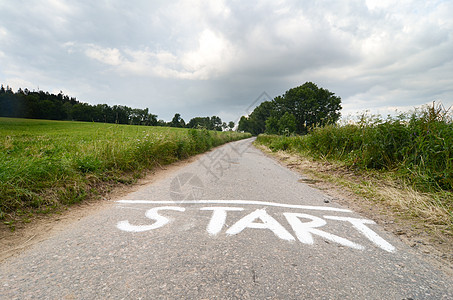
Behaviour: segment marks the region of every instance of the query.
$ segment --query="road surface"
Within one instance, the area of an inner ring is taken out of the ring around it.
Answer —
[[[368,219],[337,204],[322,192],[301,182],[301,176],[280,165],[251,146],[252,138],[222,146],[202,156],[194,162],[120,199],[105,209],[74,223],[65,230],[34,246],[18,256],[10,258],[0,264],[0,299],[220,299],[453,299],[453,280],[424,261],[409,247]]]

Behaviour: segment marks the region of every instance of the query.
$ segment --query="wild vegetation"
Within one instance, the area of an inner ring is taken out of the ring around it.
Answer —
[[[383,174],[390,175],[404,186],[408,186],[422,193],[429,193],[431,199],[428,208],[433,205],[442,209],[450,215],[450,227],[453,223],[453,129],[452,112],[440,105],[434,104],[412,112],[384,119],[378,116],[362,115],[357,123],[340,125],[330,125],[314,128],[309,134],[302,136],[259,135],[257,139],[257,143],[264,145],[275,151],[283,150],[297,153],[320,160],[338,163],[352,170],[359,170],[379,172]]]
[[[364,169],[391,170],[397,170],[401,176],[422,191],[442,190],[453,190],[453,125],[450,113],[439,105],[425,108],[410,114],[402,114],[397,117],[389,117],[384,120],[379,117],[363,115],[358,123],[342,125],[329,125],[315,128],[306,136],[270,136],[263,135],[258,138],[258,142],[268,145],[272,150],[293,150],[301,152],[307,152],[315,157],[328,159],[339,160],[352,167]]]
[[[129,183],[142,176],[144,172],[157,166],[171,163],[208,150],[213,147],[231,141],[249,137],[250,134],[229,131],[225,132],[191,129],[126,125],[99,123],[0,118],[0,218],[4,218],[13,213],[17,214],[28,210],[45,211],[61,204],[69,204],[81,201],[89,196],[99,194],[106,184]]]

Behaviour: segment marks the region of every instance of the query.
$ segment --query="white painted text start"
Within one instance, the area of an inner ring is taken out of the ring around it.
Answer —
[[[314,244],[314,235],[334,243],[351,248],[359,250],[363,250],[365,247],[340,236],[332,234],[320,229],[327,224],[327,220],[334,222],[345,222],[349,224],[363,236],[370,241],[376,246],[388,252],[395,252],[395,248],[366,225],[376,224],[375,222],[367,219],[328,215],[324,215],[322,218],[304,213],[294,212],[286,212],[282,213],[287,222],[292,230],[292,234],[263,208],[254,210],[243,216],[232,225],[224,232],[228,235],[236,235],[249,228],[269,230],[275,234],[280,239],[293,242],[297,240],[302,243],[310,245]],[[172,211],[185,212],[186,208],[182,206],[170,206],[161,206],[148,209],[145,214],[147,218],[154,221],[151,225],[133,225],[127,220],[121,221],[117,223],[117,228],[123,231],[130,232],[142,232],[159,229],[168,224],[171,220],[165,216],[165,212]],[[206,228],[207,233],[212,236],[220,234],[224,228],[229,212],[245,211],[243,207],[227,206],[214,206],[212,207],[202,207],[198,209],[201,211],[212,211],[211,216]],[[349,210],[327,207],[305,206],[289,205],[265,202],[236,200],[231,201],[213,200],[199,200],[197,201],[189,201],[195,204],[235,204],[258,204],[270,206],[275,206],[316,210],[350,212]],[[120,203],[184,204],[188,204],[188,201],[149,201],[121,200]]]

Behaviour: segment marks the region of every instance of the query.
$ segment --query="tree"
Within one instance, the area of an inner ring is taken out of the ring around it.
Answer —
[[[159,119],[157,122],[156,126],[160,126],[163,127],[167,126],[167,123],[163,120]]]
[[[275,105],[275,109],[281,117],[287,112],[293,115],[296,120],[296,132],[300,134],[304,134],[308,132],[309,129],[318,126],[323,126],[327,124],[334,123],[339,120],[341,107],[341,98],[336,96],[331,92],[326,89],[318,88],[317,85],[311,82],[306,82],[306,83],[298,87],[289,90],[282,96],[277,97],[274,99]]]
[[[285,112],[285,113],[282,117],[278,118],[274,116],[269,117],[266,121],[266,130],[265,132],[269,134],[275,134],[288,135],[294,133],[296,130],[296,120],[294,116],[288,112]]]
[[[277,134],[290,133],[294,132],[300,134],[304,134],[314,127],[334,123],[339,120],[341,107],[341,98],[336,96],[331,92],[326,89],[318,88],[313,82],[308,82],[298,87],[288,90],[284,95],[275,97],[272,101],[268,101],[261,103],[248,117],[242,116],[238,125],[238,131],[246,131],[256,135],[264,132]]]
[[[194,117],[196,118],[192,118],[186,125],[187,128],[200,128],[209,129],[211,126],[211,122],[209,117]]]
[[[277,117],[272,116],[268,118],[265,123],[266,124],[265,128],[265,132],[268,134],[278,134],[279,132],[279,121]]]
[[[130,117],[129,124],[134,125],[146,125],[148,126],[157,124],[157,116],[155,115],[149,114],[149,109],[147,108],[145,109],[132,109],[131,112]]]
[[[289,135],[290,134],[294,133],[296,130],[296,120],[295,116],[287,112],[278,121],[279,134]]]
[[[213,117],[197,117],[193,118],[187,123],[186,127],[189,128],[205,128],[203,129],[222,131],[224,123],[222,121],[220,117],[216,116],[211,116]]]
[[[171,122],[170,121],[170,126],[173,127],[178,127],[180,128],[185,127],[185,123],[183,119],[182,119],[180,114],[178,113],[176,113],[173,118]]]
[[[248,132],[250,132],[249,127],[250,129],[250,125],[249,118],[245,116],[242,116],[239,121],[237,131]]]
[[[231,120],[228,124],[229,130],[232,131],[235,125],[236,124],[232,121]]]
[[[91,105],[90,105],[86,103],[78,103],[72,107],[71,115],[75,121],[93,121],[94,110]]]
[[[39,102],[40,119],[47,119],[49,120],[54,119],[58,119],[56,118],[57,112],[57,108],[54,102],[53,102],[49,100],[44,100]]]
[[[210,128],[207,128],[211,130],[222,131],[222,121],[220,117],[216,116],[212,116],[210,119]]]
[[[95,122],[114,123],[116,119],[116,115],[111,107],[106,104],[99,104],[94,107],[93,119]]]
[[[147,107],[146,111],[146,115],[144,116],[143,125],[150,126],[157,126],[158,124],[157,115],[149,113],[147,112],[149,111]]]
[[[244,131],[249,132],[254,135],[257,135],[265,132],[266,126],[266,120],[270,117],[272,112],[274,108],[274,104],[270,101],[263,102],[257,107],[254,110],[248,117],[241,117],[238,127],[238,131]]]
[[[130,108],[126,106],[118,105],[114,105],[112,109],[113,110],[113,114],[115,117],[115,123],[120,124],[128,124],[129,122],[130,117],[131,113],[131,108]]]
[[[62,106],[62,111],[63,109],[65,116],[66,114],[66,120],[72,120],[72,106],[69,102],[65,102]]]

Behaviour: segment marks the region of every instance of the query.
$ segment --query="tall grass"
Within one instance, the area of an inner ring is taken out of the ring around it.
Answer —
[[[384,120],[379,117],[363,114],[358,123],[343,125],[333,125],[317,128],[307,135],[290,137],[261,135],[257,138],[257,142],[267,146],[273,150],[291,150],[306,153],[316,158],[322,158],[341,161],[351,167],[362,169],[390,170],[396,172],[400,178],[413,186],[418,190],[432,192],[442,190],[451,192],[453,188],[453,125],[451,111],[434,104],[407,114],[402,114],[396,117],[388,117]]]
[[[93,194],[99,193],[105,183],[123,182],[128,183],[141,176],[144,170],[151,169],[157,165],[168,164],[208,150],[213,147],[231,141],[248,137],[251,135],[232,132],[219,132],[203,130],[93,123],[34,120],[0,118],[0,218],[4,218],[6,214],[30,208],[40,210],[58,205],[78,202]]]

